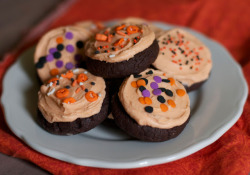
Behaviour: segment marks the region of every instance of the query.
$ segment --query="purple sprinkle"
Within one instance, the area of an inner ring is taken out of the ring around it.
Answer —
[[[67,70],[69,70],[73,68],[74,68],[74,67],[73,63],[69,62],[68,63],[67,62],[65,66]]]
[[[83,56],[80,54],[76,54],[74,58],[75,58],[75,61],[80,62],[82,60]]]
[[[153,92],[154,95],[160,95],[162,91],[159,89],[154,89]]]
[[[152,89],[157,89],[158,88],[158,84],[154,82],[153,81],[150,85]]]
[[[73,34],[71,32],[67,32],[65,35],[66,38],[68,39],[72,39],[73,38]]]
[[[54,58],[52,54],[48,54],[50,55],[47,55],[46,60],[48,62],[50,62],[54,60]]]
[[[154,79],[156,83],[158,83],[162,82],[162,81],[161,77],[157,76],[154,76],[153,79]]]
[[[74,47],[70,44],[66,46],[66,50],[71,53],[74,52]]]
[[[142,95],[145,97],[150,97],[150,92],[146,89],[142,91]]]
[[[50,54],[52,54],[56,52],[58,50],[55,48],[50,48],[49,51]]]
[[[56,67],[59,68],[63,67],[63,61],[59,60],[56,62]]]

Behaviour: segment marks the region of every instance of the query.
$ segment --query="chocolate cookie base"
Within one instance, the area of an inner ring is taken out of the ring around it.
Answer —
[[[144,141],[157,142],[165,141],[176,137],[182,132],[188,122],[190,117],[188,119],[186,122],[179,126],[175,126],[175,127],[169,129],[165,129],[155,128],[148,126],[143,126],[139,125],[136,121],[129,116],[123,107],[117,95],[116,94],[112,100],[113,111],[112,112],[116,125],[128,134],[136,138]]]
[[[95,127],[105,120],[108,114],[109,100],[109,98],[108,93],[104,99],[101,109],[99,113],[87,118],[77,118],[75,121],[71,122],[57,122],[49,123],[43,116],[43,115],[38,108],[38,113],[37,117],[39,125],[47,131],[53,134],[60,135],[74,135],[79,133],[88,131],[93,128]]]
[[[91,58],[88,57],[86,63],[87,69],[93,74],[97,76],[100,76],[104,78],[122,78],[132,74],[137,74],[143,71],[151,65],[156,59],[159,52],[159,47],[158,43],[155,39],[154,42],[148,48],[143,51],[138,53],[128,60],[114,63],[110,63],[103,61],[95,60]]]
[[[208,80],[205,80],[194,84],[189,87],[185,85],[184,86],[187,92],[190,92],[198,89]]]

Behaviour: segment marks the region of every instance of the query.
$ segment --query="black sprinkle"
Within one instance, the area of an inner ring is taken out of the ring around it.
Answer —
[[[56,85],[59,85],[59,81],[58,79]]]
[[[88,89],[85,89],[85,92],[88,92]]]
[[[144,80],[145,80],[147,86],[148,83],[148,80],[145,78],[140,78]]]
[[[73,83],[75,79],[73,78],[71,78],[71,80]]]
[[[101,50],[103,47],[103,46],[99,46]]]
[[[68,85],[66,86],[65,87],[65,88],[70,89],[70,86]]]
[[[182,64],[178,64],[181,66],[182,66]]]
[[[76,45],[78,49],[79,47],[79,49],[83,48],[84,44],[82,41],[77,41]]]
[[[162,79],[162,82],[169,83],[171,81],[167,79]]]
[[[167,90],[164,88],[158,88],[163,92],[165,92]]]
[[[134,76],[134,78],[138,78],[142,76],[143,75],[137,74],[132,76]]]
[[[166,40],[166,38],[163,38],[163,40]]]
[[[193,61],[193,59],[190,60]]]
[[[105,53],[107,53],[107,50],[104,50]]]
[[[44,64],[40,62],[37,62],[35,66],[36,66],[37,69],[43,68]]]
[[[46,58],[47,57],[43,56],[39,58],[39,62],[43,64],[46,63]]]
[[[95,85],[95,82],[91,82],[91,85]]]
[[[162,52],[162,55],[164,55],[164,52]]]
[[[151,106],[147,106],[144,108],[146,112],[151,113],[153,112],[153,108]]]
[[[190,70],[191,69],[194,67],[190,66]]]
[[[153,71],[151,70],[146,73],[148,75],[149,74],[153,74]]]
[[[188,65],[189,61],[188,60],[184,63],[187,65]]]
[[[96,49],[95,54],[99,54],[101,52],[97,50]]]
[[[166,101],[164,97],[160,95],[157,97],[157,100],[161,103],[165,103]]]
[[[57,50],[62,51],[64,49],[64,45],[62,44],[58,44],[57,46]]]
[[[60,52],[56,52],[53,54],[54,58],[59,59],[61,57],[61,53]]]
[[[115,47],[112,47],[112,50],[115,50]]]
[[[140,86],[139,89],[141,92],[146,89],[144,86]]]
[[[166,89],[165,93],[167,93],[165,94],[171,97],[173,96],[173,92],[171,90],[167,89]]]
[[[113,36],[117,35],[115,34],[117,33],[112,33]]]

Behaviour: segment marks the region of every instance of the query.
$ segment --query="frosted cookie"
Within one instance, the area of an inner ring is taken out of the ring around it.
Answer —
[[[188,92],[189,91],[199,88],[209,77],[212,66],[211,54],[209,49],[200,41],[196,37],[185,31],[181,29],[173,29],[163,33],[160,37],[157,38],[160,47],[160,51],[158,56],[156,60],[153,64],[154,67],[160,70],[172,75],[186,87]]]
[[[112,101],[112,112],[116,125],[133,137],[137,138],[144,141],[151,141],[155,142],[168,140],[179,135],[185,127],[189,120],[190,112],[190,104],[189,97],[183,85],[177,81],[171,76],[160,71],[148,69],[137,75],[132,75],[124,81],[120,88],[118,95],[115,96]]]
[[[89,71],[97,76],[101,76],[105,78],[122,78],[134,73],[136,74],[144,70],[150,66],[150,64],[154,62],[157,56],[159,51],[159,47],[157,42],[155,39],[155,34],[147,25],[143,24],[134,25],[126,24],[121,24],[123,25],[114,26],[106,29],[96,34],[93,38],[86,42],[85,49],[85,54],[88,56],[86,64]]]
[[[58,76],[50,79],[46,84],[42,85],[38,94],[38,119],[39,123],[43,128],[49,132],[54,134],[65,135],[77,134],[81,132],[85,132],[93,128],[102,122],[108,115],[108,109],[109,103],[108,96],[106,92],[106,87],[104,79],[100,77],[95,76],[91,74],[87,71],[79,68],[79,69],[70,70],[65,73]]]
[[[144,19],[135,17],[129,17],[124,19],[123,19],[120,21],[118,22],[122,24],[125,23],[140,24],[145,24],[147,25],[154,31],[156,39],[159,35],[160,36],[161,33],[165,31],[160,28],[154,25],[150,22]]]
[[[42,82],[45,82],[52,77],[56,75],[78,67],[80,67],[81,62],[85,59],[84,50],[84,44],[87,39],[92,35],[92,33],[80,27],[72,26],[65,26],[67,27],[62,27],[54,29],[45,34],[40,40],[36,47],[34,58],[35,65],[37,69],[38,76]]]

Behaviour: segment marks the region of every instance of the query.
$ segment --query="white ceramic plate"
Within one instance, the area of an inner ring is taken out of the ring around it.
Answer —
[[[86,133],[70,136],[58,136],[50,134],[40,128],[36,121],[37,99],[37,94],[39,87],[33,63],[33,56],[34,48],[30,48],[20,56],[18,60],[8,71],[4,78],[2,102],[4,106],[6,121],[13,132],[21,139],[31,147],[39,152],[51,157],[68,162],[80,165],[95,167],[114,168],[131,168],[142,167],[164,163],[179,159],[189,155],[203,148],[217,140],[223,134],[236,122],[242,113],[244,104],[248,93],[248,88],[240,67],[233,59],[223,46],[190,29],[187,29],[205,43],[211,50],[213,58],[213,67],[211,77],[200,90],[190,93],[192,116],[190,121],[182,133],[176,138],[166,142],[156,143],[144,142],[132,139],[117,128],[111,127],[103,124]],[[157,26],[167,30],[173,26],[157,22],[155,22]]]

